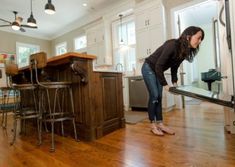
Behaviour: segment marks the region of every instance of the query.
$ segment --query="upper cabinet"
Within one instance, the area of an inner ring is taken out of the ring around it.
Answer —
[[[154,0],[150,1],[145,1],[136,5],[135,12],[136,35],[137,49],[136,47],[137,53],[137,59],[142,59],[148,56],[156,50],[165,40],[165,31],[164,12],[164,8],[162,4],[161,0]]]
[[[112,65],[112,61],[111,42],[111,33],[109,30],[108,24],[105,24],[104,20],[103,22],[96,25],[89,28],[88,27],[86,31],[87,41],[87,53],[92,55],[96,55],[97,57],[96,61],[95,59],[93,64],[95,68],[96,67],[104,65]]]

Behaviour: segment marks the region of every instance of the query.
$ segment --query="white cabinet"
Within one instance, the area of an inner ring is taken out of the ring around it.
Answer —
[[[89,54],[97,56],[97,57],[93,64],[95,68],[96,67],[106,65],[110,65],[112,64],[112,60],[111,57],[112,57],[110,49],[111,47],[109,43],[108,45],[108,42],[111,43],[109,38],[110,36],[109,31],[107,31],[105,30],[109,28],[107,27],[106,27],[104,23],[101,23],[97,25],[87,29],[86,31],[87,41],[87,54]]]
[[[94,45],[96,44],[104,41],[104,27],[100,25],[96,27],[89,30],[87,30],[87,45],[89,46]]]
[[[144,58],[148,56],[156,50],[158,46],[160,46],[163,42],[163,40],[158,38],[161,37],[164,32],[161,26],[162,25],[156,25],[150,28],[139,31],[137,35],[136,33],[137,41],[137,58],[139,59]]]
[[[162,107],[164,111],[171,111],[175,105],[174,95],[173,94],[168,92],[169,91],[165,91],[163,88],[162,101]],[[165,76],[167,83],[171,83],[171,74],[169,73],[165,73]]]
[[[159,1],[151,1],[147,3],[145,2],[140,4],[136,7],[135,18],[136,29],[137,55],[137,59],[142,59],[148,56],[156,50],[165,40],[165,34],[164,11],[163,4],[162,6],[161,1],[157,0]]]

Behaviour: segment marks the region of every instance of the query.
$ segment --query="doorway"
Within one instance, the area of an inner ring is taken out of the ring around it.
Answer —
[[[218,34],[218,30],[215,25],[216,24],[215,20],[217,20],[218,16],[218,1],[207,0],[209,1],[198,1],[191,3],[189,3],[179,7],[174,12],[174,17],[175,37],[178,37],[183,31],[186,27],[191,26],[198,26],[202,28],[205,32],[205,36],[204,40],[201,45],[198,53],[193,62],[191,63],[184,61],[181,69],[185,74],[183,78],[185,85],[192,85],[200,88],[207,89],[208,84],[201,80],[201,73],[206,72],[210,69],[218,69],[219,71],[220,65],[220,58],[218,50],[219,50],[218,43],[215,34]]]
[[[231,81],[228,76],[232,76],[228,72],[231,71],[231,63],[228,63],[229,57],[229,51],[227,45],[227,41],[225,40],[226,28],[223,24],[223,20],[225,23],[224,1],[220,0],[197,0],[177,7],[172,10],[173,30],[173,35],[177,39],[184,29],[189,26],[198,26],[202,28],[205,33],[205,37],[203,41],[200,46],[200,49],[192,64],[184,60],[180,68],[180,72],[185,73],[181,79],[181,83],[185,85],[193,85],[193,86],[208,90],[208,84],[202,80],[201,76],[203,72],[207,72],[212,69],[219,71],[224,78],[220,81],[213,82],[211,87],[211,91],[217,92],[222,91],[226,93],[226,90],[232,90],[230,85]],[[186,100],[190,100],[187,97]]]

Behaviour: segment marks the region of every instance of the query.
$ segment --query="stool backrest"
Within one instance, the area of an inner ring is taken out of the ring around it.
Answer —
[[[42,68],[46,67],[47,63],[47,56],[45,52],[40,52],[30,55],[30,59],[29,57],[30,63],[30,67],[31,79],[32,84],[35,78],[37,84],[43,86],[39,81],[38,74],[38,69],[44,69]]]
[[[30,68],[35,68],[39,69],[44,68],[47,64],[47,56],[45,52],[40,52],[30,55]]]
[[[5,63],[5,71],[6,75],[11,76],[17,75],[18,73],[18,65],[14,63]]]

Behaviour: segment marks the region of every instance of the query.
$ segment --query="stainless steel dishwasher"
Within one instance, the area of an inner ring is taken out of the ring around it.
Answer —
[[[133,77],[129,77],[129,104],[131,108],[147,108],[148,104],[148,92],[142,76],[137,76]]]

